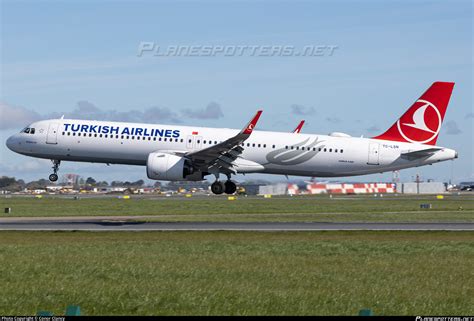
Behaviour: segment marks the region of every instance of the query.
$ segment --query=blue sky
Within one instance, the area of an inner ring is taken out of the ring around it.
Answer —
[[[474,180],[472,78],[472,1],[275,1],[240,1],[224,3],[216,1],[5,1],[1,1],[1,109],[0,140],[4,140],[31,120],[61,114],[78,116],[89,110],[88,117],[145,118],[152,113],[154,121],[165,123],[177,122],[207,126],[240,128],[259,107],[265,109],[259,128],[285,131],[293,129],[301,118],[307,119],[304,132],[325,134],[335,130],[355,135],[371,136],[387,129],[434,80],[455,81],[456,85],[437,144],[459,150],[460,158],[454,162],[401,171],[402,180],[409,180],[418,172],[424,179],[449,180]],[[306,57],[258,57],[254,56],[174,57],[137,56],[139,43],[154,42],[162,47],[181,45],[280,45],[301,48],[308,45],[337,45],[333,55]],[[0,143],[0,174],[29,179],[48,177],[49,163],[14,154]],[[107,180],[118,179],[134,180],[147,177],[143,167],[114,166],[104,170],[104,164],[64,163],[60,173],[75,173]],[[354,178],[361,181],[390,180],[391,173]],[[203,116],[209,105],[221,113]],[[282,179],[269,176],[254,176],[259,178]]]

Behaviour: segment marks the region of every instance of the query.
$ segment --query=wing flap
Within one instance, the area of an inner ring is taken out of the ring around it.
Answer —
[[[224,172],[230,171],[230,172],[235,173],[233,167],[233,163],[245,149],[240,145],[249,138],[263,111],[259,110],[246,126],[236,135],[218,144],[196,151],[186,154],[186,157],[192,160],[196,167],[201,170],[218,167],[224,170]]]

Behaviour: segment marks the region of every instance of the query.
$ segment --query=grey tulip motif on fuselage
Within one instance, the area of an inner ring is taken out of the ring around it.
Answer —
[[[317,138],[311,143],[307,145],[311,138],[307,138],[307,139],[299,143],[292,145],[288,146],[288,149],[284,148],[278,149],[267,154],[266,156],[267,162],[278,165],[295,165],[303,163],[309,160],[319,153],[319,149],[313,150],[314,147],[323,142]],[[325,145],[321,145],[317,147],[322,149]]]

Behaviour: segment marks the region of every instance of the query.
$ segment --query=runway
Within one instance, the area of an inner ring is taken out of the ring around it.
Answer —
[[[23,218],[14,220],[13,218],[8,220],[0,220],[0,230],[33,231],[338,231],[355,231],[359,230],[382,231],[474,231],[474,223],[346,223],[312,222],[146,222],[111,220],[100,220],[92,218],[88,219],[74,219],[68,220],[63,218],[55,220],[50,219],[41,219],[37,218],[33,219]]]

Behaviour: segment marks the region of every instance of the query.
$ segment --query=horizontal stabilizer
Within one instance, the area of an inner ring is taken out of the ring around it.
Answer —
[[[426,149],[413,151],[403,152],[402,151],[401,156],[406,158],[411,159],[422,158],[431,156],[433,154],[438,151],[442,149],[443,148],[428,148]]]

